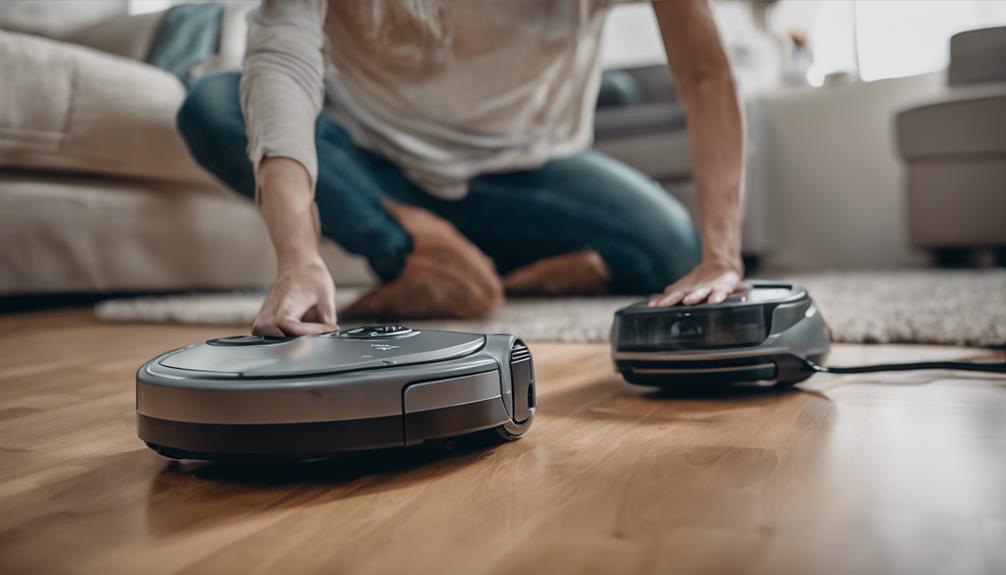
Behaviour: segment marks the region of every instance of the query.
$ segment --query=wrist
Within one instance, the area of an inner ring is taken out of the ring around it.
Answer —
[[[741,243],[739,231],[740,223],[721,223],[715,226],[707,224],[703,230],[703,238],[702,261],[708,265],[713,265],[743,274],[743,267],[741,253]]]
[[[727,250],[704,250],[702,258],[702,264],[709,266],[713,266],[742,275],[744,271],[743,264],[739,251]]]
[[[318,251],[318,231],[316,227],[313,194],[308,173],[298,162],[284,157],[264,158],[255,177],[259,188],[260,210],[265,220],[275,253],[279,272],[318,264],[321,260]]]
[[[324,264],[316,247],[299,247],[297,248],[292,248],[281,251],[277,249],[276,252],[277,272],[280,273],[293,269],[299,269]]]

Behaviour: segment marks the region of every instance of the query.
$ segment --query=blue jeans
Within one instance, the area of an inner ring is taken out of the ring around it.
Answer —
[[[365,257],[383,282],[396,278],[412,248],[411,238],[380,201],[381,196],[428,210],[450,222],[494,261],[500,275],[543,258],[590,248],[597,252],[609,268],[611,293],[640,294],[657,292],[689,271],[700,259],[700,243],[686,209],[658,184],[632,168],[594,151],[551,161],[536,169],[482,175],[471,179],[468,196],[458,201],[438,199],[416,186],[390,161],[353,143],[346,131],[323,112],[315,126],[319,170],[315,192],[323,234],[351,253]],[[178,127],[196,160],[234,190],[251,198],[255,192],[254,170],[246,155],[247,138],[239,100],[240,72],[224,72],[203,77],[194,84],[177,117]]]

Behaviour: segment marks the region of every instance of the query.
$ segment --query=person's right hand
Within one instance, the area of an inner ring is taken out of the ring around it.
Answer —
[[[450,223],[424,209],[385,200],[387,207],[413,239],[414,251],[407,256],[403,270],[395,280],[365,295],[342,312],[343,317],[382,319],[466,318],[484,316],[503,301],[503,286],[492,261]]]
[[[335,288],[331,275],[318,253],[318,234],[314,218],[313,191],[309,174],[304,166],[295,160],[284,157],[268,157],[263,159],[256,174],[262,211],[276,255],[278,273],[252,327],[254,335],[281,337],[285,335],[304,335],[328,332],[336,329]]]
[[[315,254],[313,258],[294,263],[282,263],[276,277],[252,327],[254,335],[280,337],[326,333],[336,330],[335,287],[331,275],[320,256]]]

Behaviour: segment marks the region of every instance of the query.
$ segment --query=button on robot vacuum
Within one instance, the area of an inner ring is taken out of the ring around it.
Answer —
[[[396,337],[408,335],[416,333],[414,329],[399,325],[376,325],[372,326],[365,326],[340,332],[339,337],[358,339],[370,339]]]

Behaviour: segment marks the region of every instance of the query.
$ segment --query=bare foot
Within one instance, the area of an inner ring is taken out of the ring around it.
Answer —
[[[597,295],[607,292],[609,277],[607,266],[596,251],[589,249],[546,258],[532,263],[512,271],[502,280],[507,295],[535,295],[552,296]]]
[[[398,319],[464,318],[484,316],[500,304],[503,298],[502,284],[492,261],[448,222],[423,209],[386,200],[387,207],[413,237],[414,250],[407,258],[402,272],[395,280],[366,294],[339,314],[341,318]]]

